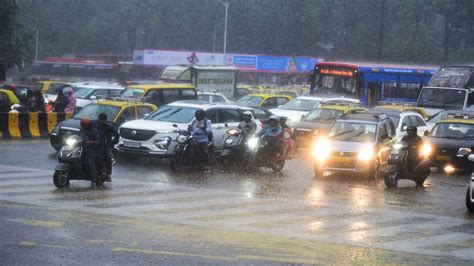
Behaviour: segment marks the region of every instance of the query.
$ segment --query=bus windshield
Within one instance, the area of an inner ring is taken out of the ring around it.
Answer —
[[[467,90],[463,89],[453,89],[431,88],[427,87],[422,89],[417,103],[417,107],[433,108],[448,109],[463,109],[466,96]]]
[[[314,90],[314,94],[334,95],[345,96],[355,96],[356,88],[356,78],[353,76],[337,76],[333,75],[317,74],[315,78]]]

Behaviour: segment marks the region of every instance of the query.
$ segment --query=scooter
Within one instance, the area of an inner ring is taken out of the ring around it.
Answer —
[[[187,130],[182,130],[175,124],[172,126],[178,129],[178,135],[176,138],[176,143],[175,149],[173,155],[170,160],[170,167],[172,171],[176,171],[178,167],[196,167],[203,168],[203,163],[209,164],[212,157],[213,148],[213,143],[212,141],[207,144],[207,154],[208,158],[203,159],[200,155],[201,155],[199,144],[196,139],[192,136],[191,132]]]
[[[262,136],[260,137],[252,137],[248,139],[247,144],[248,148],[243,157],[245,167],[248,172],[253,170],[254,168],[263,167],[272,169],[275,172],[280,172],[284,168],[285,162],[285,157],[283,153],[276,137]]]
[[[230,128],[227,132],[224,138],[223,149],[220,155],[220,161],[224,166],[228,166],[232,164],[237,162],[242,161],[243,155],[245,150],[242,144],[243,138],[243,131],[238,128]]]
[[[408,145],[404,142],[400,142],[394,144],[389,157],[388,163],[384,170],[384,182],[387,187],[396,187],[399,179],[406,179],[414,181],[418,186],[422,186],[425,181],[430,173],[430,169],[431,161],[429,154],[419,154],[420,158],[419,162],[414,168],[414,170],[410,171],[407,166],[408,154]]]
[[[83,139],[78,136],[71,136],[65,140],[65,144],[61,148],[58,154],[58,160],[59,164],[55,167],[55,171],[53,177],[53,181],[55,186],[60,189],[69,187],[70,183],[69,180],[87,180],[91,181],[90,177],[85,177],[82,165]],[[106,180],[106,169],[104,163],[97,159],[96,165],[95,182],[97,186],[103,185]]]
[[[474,174],[472,170],[474,170],[474,167],[471,166],[471,175],[470,184],[467,190],[466,197],[466,207],[469,212],[474,212]],[[473,163],[470,164],[473,164],[474,162],[474,154],[470,154],[468,157],[468,160]]]

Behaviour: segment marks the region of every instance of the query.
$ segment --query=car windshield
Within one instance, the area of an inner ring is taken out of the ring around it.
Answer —
[[[175,123],[188,123],[192,120],[197,109],[196,108],[177,106],[163,106],[143,119],[145,120],[149,120],[166,122]]]
[[[474,138],[474,124],[460,123],[455,123],[441,122],[443,123],[439,123],[435,126],[430,134],[431,137],[444,138],[457,138],[461,139],[466,138]]]
[[[304,121],[311,121],[309,122],[317,121],[321,121],[321,122],[334,120],[338,118],[343,114],[342,110],[326,109],[316,109],[312,111],[304,118]]]
[[[467,90],[461,89],[451,89],[429,88],[423,88],[420,95],[419,99],[417,103],[417,107],[433,108],[450,109],[463,109]]]
[[[358,142],[374,142],[375,140],[377,126],[374,124],[355,122],[335,122],[331,127],[329,131],[329,136],[331,140],[345,141]]]
[[[315,85],[313,94],[318,94],[329,95],[327,94],[350,96],[354,96],[356,89],[356,81],[355,77],[338,76],[317,74],[314,85]]]
[[[95,89],[91,88],[78,87],[75,91],[75,94],[76,98],[83,99],[89,99],[92,94],[94,93]]]
[[[263,99],[263,97],[257,96],[244,96],[236,102],[237,104],[249,106],[259,106]]]
[[[88,117],[89,118],[93,120],[97,120],[99,115],[99,114],[103,113],[107,114],[108,121],[113,121],[113,120],[119,112],[120,111],[120,107],[116,106],[100,104],[88,104],[77,113],[74,117],[74,119],[80,119]]]
[[[316,107],[318,104],[319,106],[320,101],[316,100],[298,99],[294,99],[284,104],[280,107],[281,109],[290,110],[294,110],[309,111]]]
[[[142,96],[144,91],[143,89],[128,88],[124,90],[121,95],[123,97],[140,97]]]

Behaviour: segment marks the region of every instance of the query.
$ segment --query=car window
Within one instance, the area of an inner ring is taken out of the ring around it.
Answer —
[[[213,102],[225,102],[225,101],[224,97],[223,97],[219,95],[214,95],[213,98]]]
[[[135,118],[135,111],[134,107],[127,107],[122,113],[120,116],[119,120],[123,120],[124,122],[132,120],[136,119]]]
[[[426,124],[422,118],[418,116],[414,116],[411,118],[415,120],[415,124],[419,127],[427,126],[426,125]]]
[[[145,114],[149,114],[153,111],[152,110],[150,107],[146,106],[139,106],[138,108],[137,106],[138,118],[140,118],[144,117]]]
[[[4,93],[0,93],[0,103],[7,103],[9,102],[8,99],[7,95]]]
[[[198,100],[208,102],[210,102],[210,96],[208,95],[198,95]]]
[[[193,100],[197,99],[196,94],[196,92],[194,90],[190,89],[183,89],[182,91],[181,89],[182,100]]]
[[[405,116],[402,120],[401,128],[402,126],[402,128],[406,126],[409,126],[411,124],[409,118],[409,116]]]
[[[98,89],[94,91],[91,96],[93,95],[96,96],[101,95],[105,95],[110,94],[109,91],[111,90],[105,89]]]
[[[206,110],[206,115],[207,119],[211,120],[211,123],[217,124],[218,123],[222,123],[220,119],[219,121],[218,114],[218,110],[216,109],[208,109],[210,110]]]
[[[276,102],[277,106],[283,105],[284,104],[288,102],[288,99],[287,98],[279,97],[280,98],[276,98]]]
[[[221,121],[224,123],[231,123],[240,122],[240,115],[238,110],[234,109],[221,109],[220,112]]]
[[[387,127],[386,123],[384,123],[380,124],[380,125],[378,137],[381,138],[381,136],[389,136],[388,133]],[[384,138],[380,140],[384,140],[387,138]]]
[[[169,103],[180,100],[179,94],[179,90],[173,89],[163,89],[162,92],[164,103]]]
[[[276,98],[272,97],[267,99],[266,99],[262,106],[264,108],[274,108],[278,106]]]

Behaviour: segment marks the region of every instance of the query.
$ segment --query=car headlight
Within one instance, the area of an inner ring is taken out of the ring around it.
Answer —
[[[422,156],[426,156],[430,155],[433,149],[431,145],[429,144],[423,144],[420,150],[420,155]]]
[[[65,142],[66,144],[66,145],[70,146],[74,146],[77,142],[77,140],[73,138],[68,138],[68,140],[67,138]]]
[[[315,144],[314,144],[312,152],[314,157],[316,161],[321,162],[323,162],[328,159],[331,149],[329,141],[327,138],[319,138]]]
[[[258,143],[258,138],[254,137],[250,138],[247,142],[248,147],[251,149],[255,149],[257,147]]]
[[[472,152],[471,148],[466,148],[462,147],[460,148],[459,149],[457,155],[459,157],[467,156],[471,154]]]
[[[373,147],[371,146],[363,146],[361,150],[358,153],[358,159],[365,162],[373,160],[375,156],[375,152]]]
[[[187,139],[187,136],[181,135],[180,134],[177,138],[177,142],[180,144],[185,143]]]
[[[170,139],[168,138],[162,138],[164,139],[159,139],[155,141],[153,145],[157,148],[162,150],[166,150],[168,148],[170,141]]]

